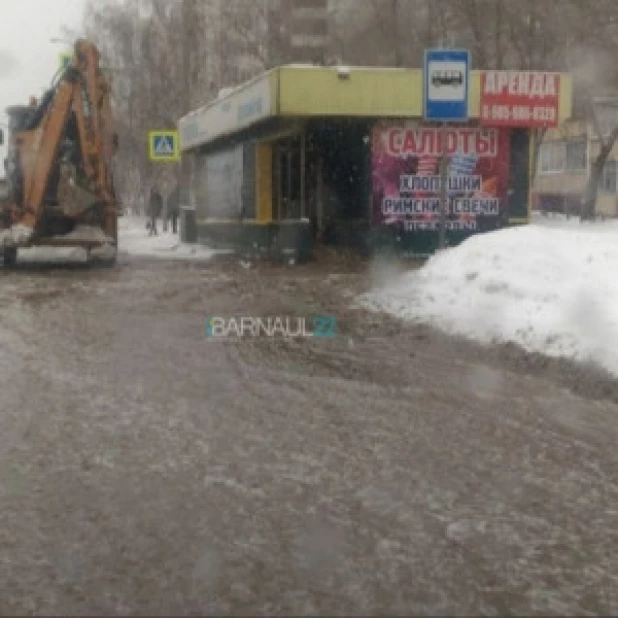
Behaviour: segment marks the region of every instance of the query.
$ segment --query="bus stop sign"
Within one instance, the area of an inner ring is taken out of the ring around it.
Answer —
[[[426,121],[443,122],[468,122],[468,114],[470,59],[469,51],[465,50],[436,49],[425,51],[424,72],[424,117]]]

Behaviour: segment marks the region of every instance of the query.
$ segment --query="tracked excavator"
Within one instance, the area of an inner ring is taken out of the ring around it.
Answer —
[[[117,248],[117,220],[121,212],[116,197],[112,175],[112,159],[118,145],[118,138],[113,127],[111,105],[111,84],[100,65],[100,53],[91,41],[80,39],[75,42],[72,61],[58,71],[50,89],[37,101],[32,99],[29,105],[12,106],[6,110],[9,120],[7,144],[8,155],[4,162],[7,184],[5,196],[0,199],[0,261],[5,267],[16,264],[18,248],[36,246],[83,247],[90,254],[95,249],[103,248],[103,261],[109,264],[115,263]]]

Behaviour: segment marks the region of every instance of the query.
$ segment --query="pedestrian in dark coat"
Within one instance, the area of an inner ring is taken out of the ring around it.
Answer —
[[[150,191],[148,207],[149,225],[149,236],[158,235],[156,227],[156,219],[161,216],[163,205],[163,200],[161,195],[155,186],[153,186]]]
[[[171,218],[172,224],[172,231],[175,235],[177,232],[177,226],[178,218],[180,214],[180,186],[178,181],[168,196],[167,201],[167,215]]]

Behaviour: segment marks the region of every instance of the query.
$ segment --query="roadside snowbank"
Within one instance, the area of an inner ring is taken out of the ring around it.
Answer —
[[[465,336],[483,342],[516,342],[527,350],[582,361],[594,361],[618,376],[618,223],[580,224],[577,220],[535,219],[532,225],[472,237],[461,245],[431,258],[420,270],[394,278],[384,286],[360,297],[358,301],[361,306],[384,311],[402,318],[432,324],[448,332]]]
[[[215,251],[202,245],[182,243],[178,235],[170,232],[162,232],[160,220],[158,224],[159,236],[149,236],[146,227],[147,218],[132,216],[124,216],[119,219],[119,254],[126,254],[134,256],[142,256],[159,257],[171,259],[193,259],[200,260],[209,259],[221,251]],[[44,262],[86,262],[87,254],[83,248],[34,247],[25,249],[19,249],[18,256],[18,261],[35,263]],[[79,228],[66,237],[83,238],[92,238],[92,231]],[[109,251],[103,247],[92,250],[93,255],[104,258],[108,257]],[[99,231],[100,240],[105,240],[105,236]]]
[[[136,256],[148,256],[183,259],[208,259],[221,252],[213,250],[203,245],[182,243],[179,234],[173,234],[169,231],[163,233],[160,219],[157,223],[158,236],[148,236],[148,230],[146,229],[147,219],[142,217],[124,216],[119,219],[119,253],[123,253]]]

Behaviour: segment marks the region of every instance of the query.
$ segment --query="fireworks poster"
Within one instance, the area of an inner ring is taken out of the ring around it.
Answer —
[[[374,129],[372,146],[373,224],[395,226],[407,232],[439,230],[441,195],[440,161],[443,150],[443,138],[448,164],[446,230],[472,233],[498,227],[506,212],[509,173],[510,135],[508,129],[465,127],[450,127],[444,130],[403,121],[378,123]]]

